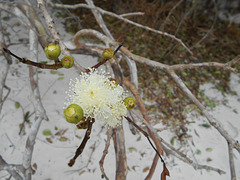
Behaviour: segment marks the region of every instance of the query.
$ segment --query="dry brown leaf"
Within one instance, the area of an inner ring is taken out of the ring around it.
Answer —
[[[46,139],[49,143],[53,143],[51,138],[46,138]]]
[[[36,171],[37,169],[37,164],[35,163],[34,162],[33,167]]]
[[[149,167],[145,167],[143,170],[144,173],[148,172],[150,168]]]
[[[68,140],[69,139],[65,137],[61,137],[59,140],[59,141],[64,142]]]
[[[54,134],[57,136],[61,136],[64,135],[67,131],[69,129],[62,129],[64,130],[60,130]]]

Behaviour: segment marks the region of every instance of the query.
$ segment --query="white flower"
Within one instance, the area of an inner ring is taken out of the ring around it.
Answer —
[[[82,107],[85,118],[89,117],[94,118],[97,120],[104,120],[109,126],[114,127],[119,124],[120,124],[122,116],[126,116],[127,112],[126,107],[123,102],[124,97],[124,89],[120,85],[116,85],[115,81],[109,81],[110,76],[103,71],[99,71],[91,68],[89,73],[82,73],[79,78],[74,79],[76,80],[71,80],[70,84],[70,88],[68,94],[68,99],[66,105],[72,104],[74,103],[79,105]]]

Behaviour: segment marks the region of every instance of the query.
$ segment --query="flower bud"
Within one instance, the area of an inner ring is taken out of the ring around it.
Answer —
[[[134,98],[130,96],[130,97],[125,98],[123,101],[127,109],[129,110],[133,109],[136,105],[136,102]]]
[[[59,45],[52,43],[51,43],[46,47],[45,48],[46,57],[51,60],[57,60],[61,53],[61,50]]]
[[[110,48],[106,48],[108,49],[104,49],[103,53],[103,57],[106,59],[111,59],[114,55],[114,51]]]
[[[78,105],[76,104],[72,104],[68,106],[64,111],[64,115],[67,122],[76,124],[80,122],[83,118],[83,109]]]
[[[67,68],[71,68],[74,64],[74,60],[73,57],[69,56],[65,55],[67,56],[64,56],[61,60],[61,64],[62,62],[63,67]]]

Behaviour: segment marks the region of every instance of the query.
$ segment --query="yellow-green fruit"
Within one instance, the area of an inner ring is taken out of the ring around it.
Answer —
[[[61,64],[62,62],[63,67],[67,68],[71,68],[74,64],[74,60],[73,57],[69,56],[65,55],[67,56],[64,56],[61,60]]]
[[[130,96],[130,97],[125,98],[123,101],[124,102],[127,109],[129,110],[133,109],[136,105],[136,102],[134,98]]]
[[[103,57],[106,59],[111,59],[114,55],[114,51],[110,48],[106,48],[108,49],[104,49],[103,53]]]
[[[61,49],[59,45],[52,43],[51,43],[46,47],[45,48],[46,57],[51,60],[57,60],[61,53]]]
[[[75,104],[72,104],[68,106],[64,111],[64,115],[67,122],[76,124],[82,120],[83,118],[83,110],[79,105]]]

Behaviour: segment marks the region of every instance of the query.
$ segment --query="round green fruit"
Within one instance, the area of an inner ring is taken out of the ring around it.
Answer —
[[[64,111],[64,115],[67,122],[76,124],[80,122],[83,118],[83,109],[78,105],[76,104],[72,104],[68,106]]]
[[[125,98],[123,101],[127,109],[129,110],[133,109],[136,105],[136,102],[134,98],[130,96],[130,97]]]
[[[106,59],[111,59],[114,55],[114,51],[110,48],[106,48],[108,49],[104,49],[103,53],[103,57]]]
[[[44,48],[46,55],[46,57],[51,60],[57,60],[61,53],[61,49],[59,45],[52,43],[50,43],[46,48],[45,46],[45,50]]]
[[[63,67],[67,68],[71,68],[74,64],[74,60],[73,57],[69,56],[65,55],[67,56],[64,56],[61,60],[61,64],[62,62]]]

